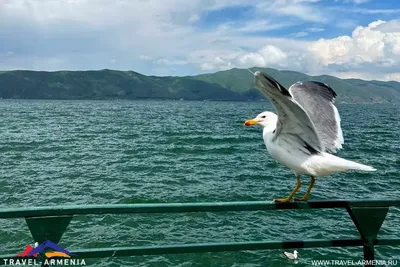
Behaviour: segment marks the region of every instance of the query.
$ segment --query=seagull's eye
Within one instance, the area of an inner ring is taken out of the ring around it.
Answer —
[[[265,115],[260,118],[266,119],[265,118],[267,117]]]

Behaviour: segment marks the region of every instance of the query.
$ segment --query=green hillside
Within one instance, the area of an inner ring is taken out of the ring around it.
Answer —
[[[283,85],[288,88],[294,83],[298,81],[318,81],[323,82],[329,85],[335,90],[338,95],[338,102],[357,103],[400,103],[400,83],[398,82],[367,81],[356,79],[340,79],[329,75],[311,76],[299,72],[289,71],[280,71],[275,69],[265,68],[251,68],[250,70],[254,72],[258,70],[268,73]],[[242,92],[247,92],[249,88],[253,88],[253,75],[246,69],[234,69],[210,74],[206,74],[195,76],[194,78],[212,83],[216,83],[233,91],[241,93]]]
[[[19,99],[174,99],[197,100],[222,100],[226,101],[249,100],[260,100],[265,98],[253,85],[253,75],[246,69],[234,69],[196,76],[176,77],[166,77],[148,76],[132,71],[103,70],[93,71],[58,71],[54,72],[32,71],[6,71],[0,72],[0,97],[4,99],[8,98]],[[400,82],[365,81],[356,79],[341,79],[326,75],[312,77],[302,73],[291,71],[282,71],[265,68],[252,68],[251,71],[261,70],[272,76],[287,87],[298,81],[314,80],[323,82],[330,85],[338,94],[338,102],[357,103],[400,103]]]

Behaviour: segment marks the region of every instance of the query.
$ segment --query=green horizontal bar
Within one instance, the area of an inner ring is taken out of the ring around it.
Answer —
[[[217,252],[230,251],[253,250],[282,249],[307,248],[326,247],[339,247],[362,246],[364,242],[360,239],[342,239],[340,240],[316,240],[294,241],[263,241],[243,242],[221,243],[210,243],[188,244],[176,245],[154,246],[132,247],[97,248],[91,249],[82,249],[70,251],[76,255],[72,258],[93,258],[116,257],[150,255],[171,254],[194,253]],[[385,239],[381,240],[374,240],[374,243],[378,245],[400,245],[400,239]],[[11,258],[15,256],[15,255],[4,255],[0,256],[0,259]]]
[[[187,253],[221,252],[226,251],[253,250],[275,249],[304,248],[321,247],[344,246],[361,246],[363,243],[361,239],[345,239],[343,240],[318,240],[296,241],[266,241],[244,242],[220,243],[207,243],[189,244],[175,245],[153,246],[131,247],[99,248],[89,249],[69,250],[72,254],[76,254],[75,258],[88,258],[111,257],[115,257],[149,255],[172,254]],[[6,255],[0,256],[0,259],[14,257],[15,255]]]
[[[314,209],[335,208],[358,207],[381,207],[400,206],[400,200],[326,200],[322,201],[295,202],[285,203],[275,203],[271,201],[233,202],[199,203],[179,203],[145,204],[115,204],[93,205],[77,205],[53,206],[14,208],[0,208],[0,218],[34,217],[41,216],[54,216],[69,215],[92,214],[103,214],[142,213],[169,213],[192,212],[211,212],[234,211],[278,210],[285,209]]]
[[[400,245],[400,239],[379,239],[374,241],[374,245],[389,246],[396,246]]]
[[[94,249],[86,249],[76,250],[75,252],[79,258],[104,257],[118,257],[131,256],[150,255],[171,254],[194,253],[217,252],[229,251],[252,250],[280,249],[301,248],[327,247],[338,246],[362,246],[362,240],[350,240],[341,240],[340,244],[336,244],[339,241],[327,240],[289,241],[283,242],[278,241],[274,242],[269,241],[224,243],[207,243],[195,244],[173,245],[142,247],[126,247],[116,248]]]

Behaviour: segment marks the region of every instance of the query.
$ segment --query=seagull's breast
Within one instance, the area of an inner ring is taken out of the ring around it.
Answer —
[[[307,169],[303,167],[304,163],[308,160],[310,156],[306,154],[299,148],[297,143],[289,138],[274,138],[274,133],[270,132],[264,132],[263,135],[264,142],[268,151],[273,158],[280,163],[290,169],[296,174],[304,174],[309,173]]]

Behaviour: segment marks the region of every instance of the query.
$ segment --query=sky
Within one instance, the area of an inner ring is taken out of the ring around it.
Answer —
[[[59,70],[91,70],[104,69],[133,70],[147,75],[172,76],[182,76],[213,72],[234,68],[265,67],[303,72],[312,75],[328,74],[342,78],[353,78],[400,81],[400,1],[395,0],[113,0],[0,0],[0,70],[20,69],[54,71]]]

